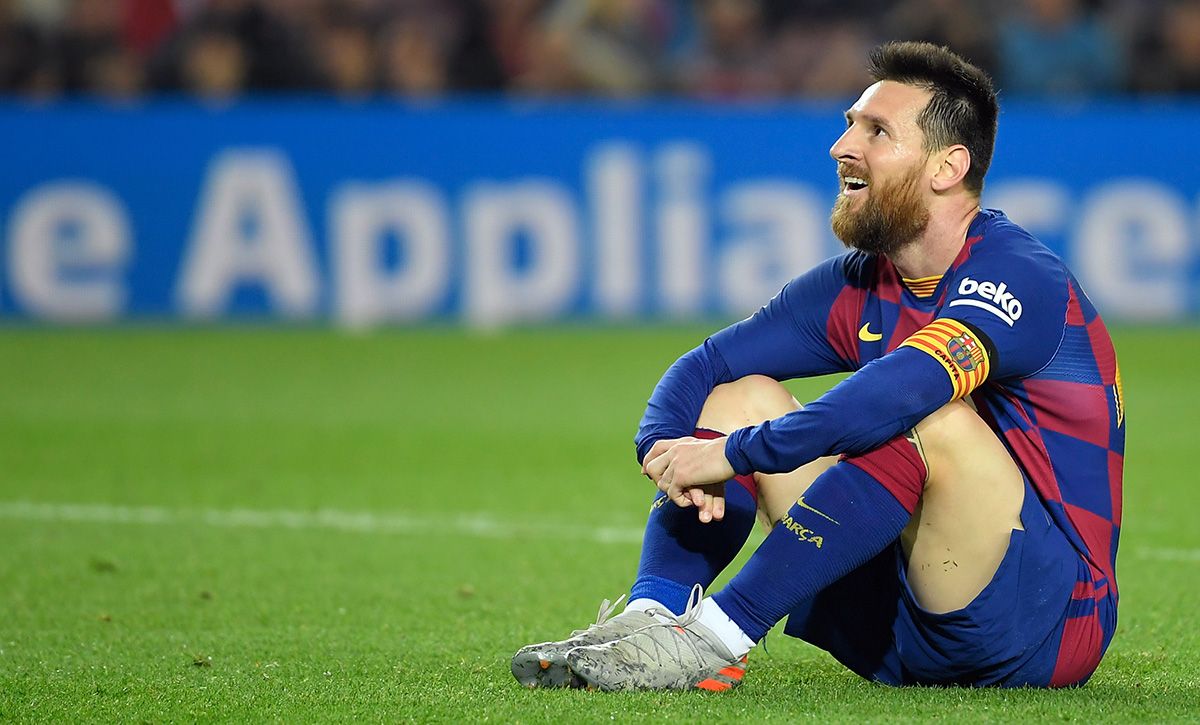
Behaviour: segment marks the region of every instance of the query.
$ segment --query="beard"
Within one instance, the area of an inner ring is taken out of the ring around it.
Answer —
[[[906,175],[889,184],[868,187],[869,191],[859,210],[852,209],[853,200],[840,192],[831,213],[831,226],[836,236],[848,247],[875,254],[890,256],[914,241],[924,232],[929,223],[930,213],[919,192],[922,167],[918,163]]]

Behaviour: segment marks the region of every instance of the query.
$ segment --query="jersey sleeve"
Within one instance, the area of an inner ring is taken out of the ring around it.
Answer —
[[[801,409],[758,425],[733,431],[726,440],[726,457],[737,474],[789,472],[821,456],[841,453],[854,454],[868,451],[901,434],[951,400],[954,392],[940,363],[928,355],[910,346],[901,347],[868,363],[822,396]]]
[[[748,318],[714,334],[701,345],[680,357],[660,379],[649,400],[635,439],[638,461],[642,460],[656,441],[692,435],[706,398],[716,386],[755,373],[779,380],[824,374],[849,369],[827,340],[824,325],[834,301],[846,284],[843,255],[825,262],[790,282],[769,302]]]
[[[725,361],[734,379],[753,374],[762,374],[780,380],[819,375],[851,369],[835,350],[829,339],[827,325],[834,302],[848,283],[846,270],[848,254],[828,260],[790,282],[770,301],[749,318],[728,327],[712,336],[712,343]]]
[[[986,379],[997,380],[1028,377],[1048,364],[1058,350],[1064,335],[1069,293],[1067,273],[1060,260],[1040,245],[1035,251],[1018,255],[1003,250],[984,252],[972,257],[957,269],[939,316],[948,336],[942,343],[940,358],[952,378],[960,372],[968,392]]]

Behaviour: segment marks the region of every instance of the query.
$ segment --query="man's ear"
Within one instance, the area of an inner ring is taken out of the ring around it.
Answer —
[[[971,164],[970,153],[966,147],[960,144],[956,144],[949,147],[938,154],[940,160],[934,172],[931,183],[934,191],[939,192],[945,191],[962,182],[969,170]]]

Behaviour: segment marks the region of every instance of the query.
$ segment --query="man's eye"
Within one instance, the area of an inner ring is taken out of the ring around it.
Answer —
[[[880,126],[874,125],[871,129],[872,135],[877,136],[886,135],[886,130]]]

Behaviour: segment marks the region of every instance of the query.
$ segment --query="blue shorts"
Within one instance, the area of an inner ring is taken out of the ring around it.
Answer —
[[[1054,683],[1056,664],[1077,581],[1092,580],[1088,565],[1049,518],[1038,495],[1026,480],[1021,520],[1025,530],[1012,530],[1008,549],[992,580],[970,604],[961,610],[936,615],[918,606],[907,581],[905,562],[898,542],[790,613],[785,632],[827,650],[840,662],[863,677],[890,685],[924,684],[1016,687],[1025,686],[1046,687]]]

